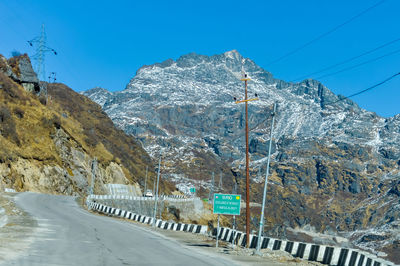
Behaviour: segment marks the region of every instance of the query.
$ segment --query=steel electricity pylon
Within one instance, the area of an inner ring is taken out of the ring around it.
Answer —
[[[57,53],[54,49],[47,46],[47,39],[45,31],[45,27],[43,23],[42,26],[41,35],[29,41],[28,42],[30,46],[35,47],[36,52],[35,53],[31,58],[36,61],[35,66],[35,70],[39,79],[40,80],[44,81],[46,80],[45,67],[45,55],[46,53],[51,52],[57,55]]]
[[[249,140],[248,113],[248,102],[258,100],[257,96],[256,94],[256,98],[254,98],[248,99],[248,94],[247,87],[248,81],[252,80],[244,73],[244,77],[240,80],[245,82],[245,96],[244,100],[236,100],[236,97],[235,99],[235,103],[245,103],[245,127],[246,149],[246,237],[246,246],[249,247],[250,229],[250,189],[249,168]]]

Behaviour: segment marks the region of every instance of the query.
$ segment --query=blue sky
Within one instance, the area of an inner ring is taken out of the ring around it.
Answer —
[[[290,81],[367,51],[400,37],[400,0],[387,0],[341,28],[283,60],[270,64],[276,59],[328,31],[378,2],[379,0],[329,0],[219,1],[150,1],[72,1],[15,0],[11,1],[0,1],[0,53],[8,57],[14,49],[31,55],[35,52],[26,42],[39,35],[43,22],[46,27],[48,45],[58,52],[57,56],[46,54],[46,72],[57,72],[57,80],[66,84],[75,90],[80,91],[100,86],[113,91],[122,90],[141,66],[163,61],[169,58],[176,59],[180,56],[192,52],[208,55],[219,54],[236,48],[243,56],[250,58],[277,78]],[[400,71],[400,51],[375,62],[338,74],[319,79],[325,85],[337,94],[349,95],[373,85]],[[382,86],[352,99],[362,107],[385,117],[400,114],[400,75]],[[400,41],[348,64],[320,74],[331,73],[346,67],[372,59],[400,49]]]

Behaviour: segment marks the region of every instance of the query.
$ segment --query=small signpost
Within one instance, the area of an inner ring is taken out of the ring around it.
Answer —
[[[231,194],[220,194],[216,193],[215,195],[214,193],[213,204],[213,214],[218,214],[217,230],[216,241],[216,247],[218,247],[218,243],[219,227],[220,214],[231,215],[240,215],[240,209],[241,195]]]

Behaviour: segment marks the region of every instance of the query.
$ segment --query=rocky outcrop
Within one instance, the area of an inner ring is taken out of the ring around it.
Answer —
[[[27,91],[39,94],[41,89],[39,81],[36,74],[33,69],[31,64],[30,59],[26,54],[15,57],[13,57],[8,60],[0,54],[0,71],[1,71],[11,78],[16,82],[22,85]]]
[[[26,54],[8,59],[0,56],[0,190],[11,188],[20,191],[34,191],[50,193],[73,195],[88,195],[92,181],[92,171],[96,174],[94,192],[98,194],[105,193],[104,184],[112,183],[123,184],[134,184],[144,186],[145,168],[149,167],[148,182],[154,180],[154,173],[151,159],[137,142],[131,137],[114,127],[112,122],[97,104],[62,84],[54,83],[44,86],[46,94],[52,100],[48,102],[44,101],[40,91],[35,91],[39,83]],[[161,185],[161,190],[167,192],[173,190],[173,186],[163,181]],[[93,171],[92,162],[97,159],[97,166]]]

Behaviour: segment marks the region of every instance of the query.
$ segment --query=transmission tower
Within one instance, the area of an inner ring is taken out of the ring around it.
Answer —
[[[30,57],[36,62],[35,66],[35,70],[38,76],[39,80],[45,81],[46,80],[45,75],[45,55],[47,52],[51,52],[57,55],[57,53],[54,49],[47,46],[47,39],[45,31],[45,27],[42,23],[42,28],[41,35],[29,41],[28,42],[30,46],[35,47],[36,53],[32,56]]]

